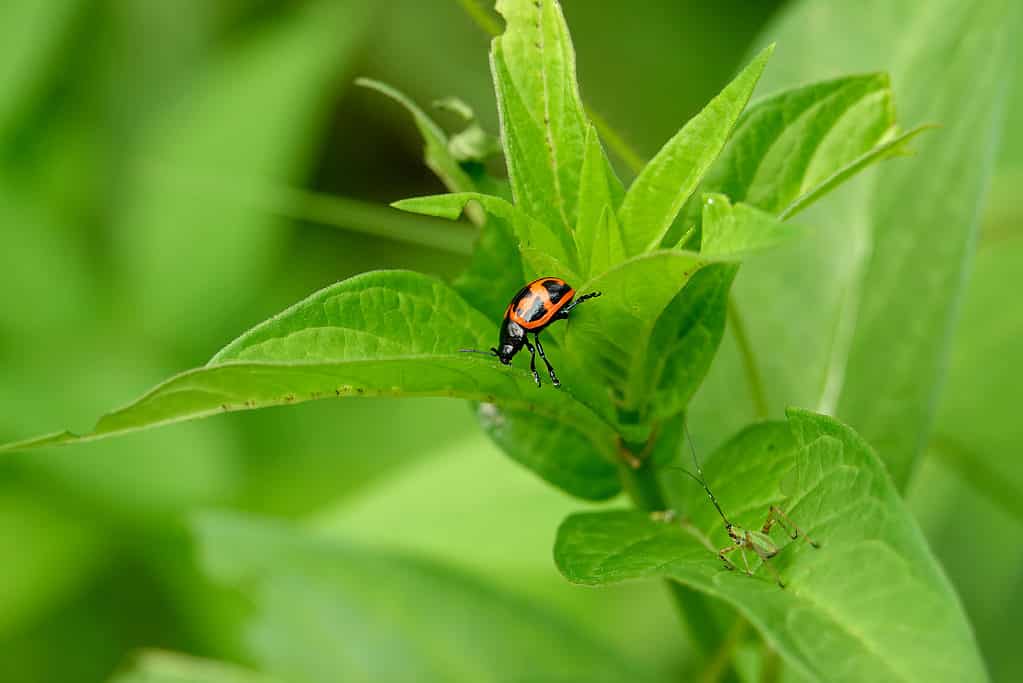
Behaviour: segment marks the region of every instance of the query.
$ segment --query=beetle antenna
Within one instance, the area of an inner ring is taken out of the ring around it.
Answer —
[[[676,469],[685,473],[700,484],[703,488],[724,522],[726,527],[730,529],[733,525],[724,513],[718,501],[706,482],[706,479],[696,454],[695,448],[687,426],[684,422],[683,427],[690,449],[697,474],[694,474],[686,469],[681,467],[673,467],[669,469]]]
[[[483,351],[475,349],[459,349],[459,352],[466,353],[474,353],[486,356],[496,356],[498,355],[495,348],[494,350],[493,348],[489,351]]]

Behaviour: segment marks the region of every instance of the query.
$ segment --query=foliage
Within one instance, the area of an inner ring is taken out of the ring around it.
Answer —
[[[450,281],[408,269],[373,270],[326,286],[228,343],[204,365],[173,376],[83,433],[62,432],[0,445],[0,454],[91,441],[218,414],[340,398],[460,398],[471,402],[483,431],[510,458],[577,500],[602,501],[626,491],[634,508],[572,513],[558,530],[554,561],[569,581],[593,586],[654,577],[670,581],[696,650],[687,666],[733,678],[770,677],[778,656],[790,675],[815,680],[983,680],[987,673],[966,612],[902,497],[930,434],[943,364],[1002,117],[1002,70],[1011,63],[1011,7],[949,6],[940,26],[902,1],[886,7],[884,29],[907,38],[898,54],[864,64],[848,56],[833,37],[873,19],[863,8],[794,8],[779,20],[768,43],[626,183],[622,182],[577,85],[575,48],[557,0],[498,0],[505,27],[491,44],[490,59],[507,181],[500,177],[485,123],[461,99],[440,100],[436,117],[455,117],[463,130],[451,134],[409,96],[377,80],[358,83],[407,109],[422,140],[424,161],[448,191],[394,202],[409,215],[473,223],[479,233],[466,268]],[[118,681],[613,680],[653,678],[653,667],[564,611],[467,572],[458,564],[314,533],[299,526],[234,513],[204,515],[183,530],[200,550],[197,570],[245,605],[218,604],[216,619],[237,633],[246,669],[166,654],[147,655]],[[123,292],[124,310],[137,310],[140,333],[172,339],[183,323],[222,332],[235,326],[282,242],[278,218],[257,207],[311,163],[310,132],[324,127],[327,85],[343,74],[372,10],[356,1],[303,6],[220,59],[182,105],[162,111],[139,137],[142,156],[166,163],[141,166],[119,220],[133,227],[116,249],[115,270],[138,285]],[[522,353],[511,368],[459,350],[492,346],[507,299],[526,280],[553,273],[602,296],[544,334],[564,387],[536,389]],[[725,571],[714,554],[728,539],[701,490],[674,470],[687,422],[702,443],[725,442],[706,463],[726,514],[755,529],[771,505],[780,505],[824,546],[787,543],[771,562],[789,586],[779,589],[759,560],[751,577]],[[956,433],[939,429],[942,457],[1013,508],[1015,483],[1001,490]],[[207,166],[234,173],[236,188],[207,203],[193,201]],[[54,533],[80,538],[87,573],[106,546],[93,531],[57,522]],[[20,82],[0,104],[0,137],[28,91]],[[761,422],[791,403],[840,418],[789,409],[786,421]],[[826,42],[802,35],[811,10]],[[773,94],[749,103],[761,78],[771,81]],[[668,508],[685,517],[668,524],[649,512]],[[966,23],[984,40],[960,40]],[[239,111],[264,113],[241,126]],[[932,121],[942,129],[918,139]],[[35,58],[16,44],[17,59]]]

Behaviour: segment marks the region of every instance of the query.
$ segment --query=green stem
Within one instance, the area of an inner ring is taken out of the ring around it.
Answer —
[[[733,297],[729,295],[727,307],[727,316],[729,324],[734,333],[747,378],[756,415],[760,419],[768,418],[769,410],[762,378],[758,367],[744,322],[736,305]]]
[[[779,655],[777,651],[765,642],[762,660],[760,683],[777,683],[781,680],[782,668],[782,663]]]
[[[666,584],[681,618],[687,629],[693,642],[701,652],[713,652],[719,650],[723,641],[728,639],[719,627],[717,618],[711,609],[708,599],[702,594],[689,587],[675,581],[667,580]],[[624,488],[639,510],[650,511],[666,509],[666,500],[655,470],[649,460],[643,460],[639,468],[635,468],[623,463],[620,467],[620,475]],[[728,662],[724,662],[722,671],[729,681],[737,680]]]
[[[728,632],[706,664],[699,677],[700,683],[716,683],[726,677],[733,655],[749,629],[749,622],[742,618],[737,618]]]
[[[501,27],[499,21],[475,0],[457,0],[460,6],[479,28],[492,37],[498,36],[501,32]]]
[[[334,227],[461,255],[471,254],[475,231],[457,222],[409,215],[385,206],[348,198],[326,195],[290,188],[275,188],[264,195],[262,208],[271,213],[287,218]]]

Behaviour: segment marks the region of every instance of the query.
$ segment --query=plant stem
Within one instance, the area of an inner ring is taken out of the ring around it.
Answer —
[[[760,419],[765,419],[769,413],[768,405],[762,379],[744,323],[736,305],[733,296],[729,295],[727,307],[727,315],[728,321],[734,333],[747,377],[756,416]]]
[[[278,187],[265,195],[265,210],[280,216],[316,224],[331,226],[406,243],[433,248],[455,254],[466,255],[471,253],[475,231],[457,222],[409,215],[385,206],[344,197],[325,195],[297,189]]]
[[[701,652],[715,652],[721,649],[722,643],[728,639],[718,626],[717,617],[711,610],[706,596],[676,581],[667,580],[666,585],[675,603],[680,616],[692,640]],[[625,490],[638,509],[646,511],[665,510],[666,500],[654,469],[649,460],[643,460],[640,468],[634,468],[623,463],[620,467],[620,476]],[[727,661],[722,666],[722,672],[728,676],[726,680],[736,680]]]
[[[737,618],[728,632],[706,664],[699,677],[700,683],[717,683],[726,675],[733,655],[749,628],[749,622],[742,618]]]
[[[459,4],[466,13],[481,30],[493,37],[495,37],[501,33],[501,26],[497,19],[479,4],[477,0],[458,0]]]

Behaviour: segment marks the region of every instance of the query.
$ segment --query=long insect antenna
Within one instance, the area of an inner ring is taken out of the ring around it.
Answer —
[[[489,351],[483,351],[475,349],[459,349],[459,352],[464,353],[474,353],[487,356],[497,356],[496,350],[492,349]]]
[[[697,457],[694,445],[687,424],[683,423],[683,428],[688,441],[692,457],[698,476],[682,469],[702,486],[724,522],[726,527],[730,529],[734,526],[725,515],[718,501],[706,482],[706,479],[701,466]]]

